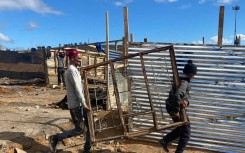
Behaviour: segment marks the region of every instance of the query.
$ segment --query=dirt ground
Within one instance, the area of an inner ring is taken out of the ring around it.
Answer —
[[[28,153],[46,153],[50,152],[48,145],[48,136],[55,133],[63,130],[72,128],[72,125],[70,121],[70,116],[68,111],[51,107],[50,104],[58,102],[64,97],[66,91],[63,89],[56,89],[27,85],[25,86],[21,85],[0,85],[0,135],[0,153],[15,153],[13,152],[22,153],[18,151],[20,149]],[[164,152],[160,146],[156,143],[143,142],[135,140],[116,140],[107,142],[95,144],[92,149],[93,153],[127,152],[134,153],[162,153]],[[82,151],[84,140],[84,136],[79,136],[79,137],[67,139],[62,143],[58,143],[58,153],[78,153]],[[206,153],[209,151],[204,151],[191,148],[187,148],[186,153]],[[175,146],[170,146],[170,151],[174,152]],[[13,151],[17,148],[17,151]]]

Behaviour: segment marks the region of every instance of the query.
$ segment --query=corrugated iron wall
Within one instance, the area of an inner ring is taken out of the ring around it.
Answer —
[[[175,54],[180,75],[186,61],[190,59],[198,66],[198,73],[194,80],[191,81],[191,96],[190,105],[187,110],[191,123],[192,136],[188,144],[191,147],[220,152],[245,152],[245,47],[241,47],[223,46],[224,47],[212,46],[182,45],[174,45]],[[157,54],[147,55],[144,59],[146,65],[146,69],[153,97],[153,101],[157,112],[157,117],[159,121],[159,125],[166,125],[171,121],[165,109],[165,100],[171,87],[172,72],[168,53],[161,57]],[[129,79],[132,79],[131,94],[132,106],[131,111],[139,112],[145,110],[150,110],[148,98],[146,92],[142,74],[142,69],[138,60],[131,59],[128,62]],[[166,44],[150,43],[142,43],[144,44],[131,45],[129,49],[129,54],[135,53],[143,50],[147,50],[159,47],[167,46]],[[133,120],[134,127],[146,128],[152,125],[152,117],[142,116],[144,117],[134,117]],[[140,138],[146,140],[153,141],[157,140],[170,131],[170,129],[159,132],[156,132]]]

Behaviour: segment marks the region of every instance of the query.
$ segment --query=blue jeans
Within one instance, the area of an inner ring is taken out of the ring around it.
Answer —
[[[175,153],[182,153],[185,149],[190,138],[191,134],[191,129],[190,131],[191,127],[189,122],[188,124],[177,127],[165,136],[163,137],[163,141],[167,144],[178,138],[179,138],[179,140],[177,148]],[[171,108],[167,103],[166,105],[166,109],[169,114],[171,114],[172,109]],[[180,117],[176,117],[174,118],[171,119],[175,122],[177,122],[181,121],[181,119]]]
[[[85,144],[84,145],[84,150],[90,150],[91,148],[91,143],[89,129],[88,123],[87,112],[82,108],[84,107],[76,107],[78,108],[70,109],[70,113],[72,118],[72,120],[75,126],[75,128],[70,130],[64,131],[63,133],[59,133],[56,135],[59,141],[62,141],[64,139],[77,136],[77,135],[81,135],[84,131],[83,125],[84,123],[86,128],[87,128]],[[83,124],[83,120],[84,118],[84,122]]]

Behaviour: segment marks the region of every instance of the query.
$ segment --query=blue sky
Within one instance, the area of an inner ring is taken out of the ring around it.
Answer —
[[[225,6],[224,28],[223,39],[224,44],[232,45],[234,37],[235,17],[235,11],[231,8],[237,5],[241,7],[237,14],[237,34],[242,37],[241,45],[245,45],[245,0],[0,0],[0,44],[2,48],[17,49],[26,49],[43,45],[46,46],[56,47],[63,44],[87,42],[91,43],[96,42],[104,42],[106,39],[106,10],[109,14],[109,35],[110,40],[116,40],[121,39],[124,35],[123,7],[128,7],[129,33],[133,33],[135,41],[140,42],[147,38],[149,42],[178,43],[201,43],[204,36],[206,43],[213,44],[217,44],[219,10],[220,6]]]

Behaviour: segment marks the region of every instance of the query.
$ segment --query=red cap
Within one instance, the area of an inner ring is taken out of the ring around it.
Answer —
[[[70,59],[76,57],[79,53],[79,51],[75,49],[65,49],[66,51],[66,57],[67,55]]]

